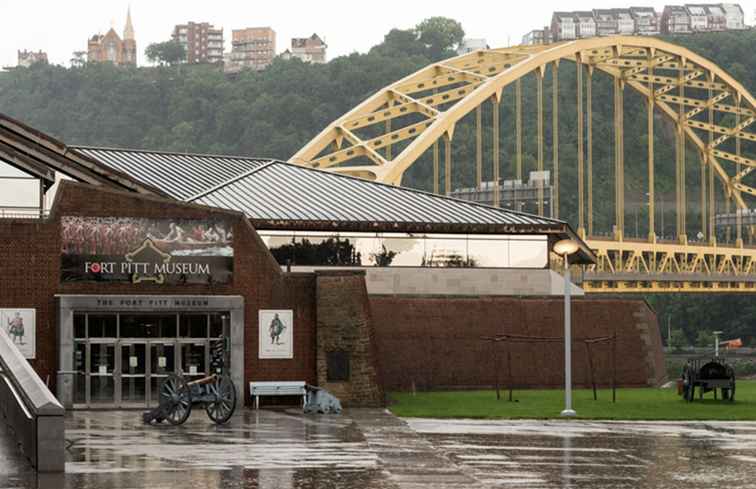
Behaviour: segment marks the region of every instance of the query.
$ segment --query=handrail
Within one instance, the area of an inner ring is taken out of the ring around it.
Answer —
[[[65,410],[10,339],[5,331],[0,328],[0,411],[0,415],[13,431],[22,451],[28,458],[38,472],[63,472],[65,465],[64,417]]]

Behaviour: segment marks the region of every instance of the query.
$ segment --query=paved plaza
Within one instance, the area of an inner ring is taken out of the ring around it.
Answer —
[[[756,423],[701,422],[680,424],[571,421],[500,421],[399,419],[381,410],[351,410],[340,416],[304,416],[295,411],[243,410],[224,426],[217,427],[198,411],[183,427],[142,425],[137,411],[70,412],[67,416],[67,456],[66,475],[36,476],[10,443],[6,432],[0,430],[0,489],[59,488],[198,488],[291,489],[342,488],[392,489],[397,488],[656,488],[756,488]]]

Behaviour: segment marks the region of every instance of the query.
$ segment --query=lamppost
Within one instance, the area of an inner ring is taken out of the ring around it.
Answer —
[[[564,336],[565,346],[565,407],[560,416],[569,417],[575,417],[576,413],[572,408],[572,372],[571,351],[572,347],[571,332],[571,283],[569,263],[569,256],[577,252],[579,248],[578,243],[570,239],[564,239],[557,242],[553,247],[554,252],[563,257],[565,270],[564,271],[564,328],[565,332]]]
[[[713,334],[715,338],[715,358],[719,358],[719,338],[722,333],[723,335],[723,331],[714,331]]]

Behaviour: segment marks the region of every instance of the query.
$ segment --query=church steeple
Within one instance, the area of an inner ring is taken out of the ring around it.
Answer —
[[[127,11],[127,15],[126,24],[123,33],[123,40],[135,40],[135,36],[130,13],[130,5]]]

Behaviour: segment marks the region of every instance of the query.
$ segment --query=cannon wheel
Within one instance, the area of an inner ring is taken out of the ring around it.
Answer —
[[[159,393],[160,404],[167,406],[166,411],[166,420],[173,425],[181,425],[187,420],[191,412],[192,404],[191,393],[186,381],[183,377],[172,373],[161,385]]]
[[[734,374],[731,377],[730,381],[730,385],[728,389],[729,393],[729,397],[726,398],[731,402],[734,402],[735,400],[736,384]]]
[[[214,382],[207,385],[206,388],[210,391],[209,394],[215,397],[216,401],[206,403],[206,411],[209,418],[217,424],[224,424],[230,419],[235,410],[237,400],[235,387],[230,377],[226,375],[218,376]]]

